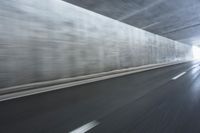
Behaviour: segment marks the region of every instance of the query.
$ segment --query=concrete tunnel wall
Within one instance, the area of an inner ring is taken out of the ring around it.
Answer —
[[[54,80],[57,79],[97,73],[120,69],[152,64],[190,59],[192,58],[191,47],[187,45],[150,33],[117,21],[64,2],[60,0],[4,0],[0,2],[0,84],[0,88],[24,84],[42,81]]]

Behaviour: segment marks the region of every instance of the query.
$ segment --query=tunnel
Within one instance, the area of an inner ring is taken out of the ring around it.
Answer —
[[[200,19],[200,0],[2,0],[0,3],[0,133],[200,133]]]

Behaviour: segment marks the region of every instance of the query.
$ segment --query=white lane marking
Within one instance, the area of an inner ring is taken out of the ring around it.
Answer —
[[[84,133],[88,131],[98,125],[99,125],[99,122],[97,121],[93,121],[91,122],[90,122],[74,130],[69,132],[70,133]]]
[[[178,75],[172,78],[172,80],[175,80],[179,78],[185,74],[187,73],[185,72],[183,72]]]

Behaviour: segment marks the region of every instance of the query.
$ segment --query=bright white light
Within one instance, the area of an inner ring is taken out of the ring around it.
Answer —
[[[194,59],[200,59],[200,47],[196,46],[194,46],[192,47],[193,55]]]

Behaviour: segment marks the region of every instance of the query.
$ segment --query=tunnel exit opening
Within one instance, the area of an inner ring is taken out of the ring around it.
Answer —
[[[200,60],[200,47],[196,46],[193,46],[192,48],[193,54],[193,58],[196,59]]]

